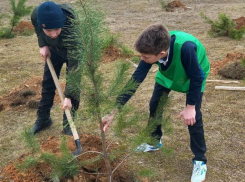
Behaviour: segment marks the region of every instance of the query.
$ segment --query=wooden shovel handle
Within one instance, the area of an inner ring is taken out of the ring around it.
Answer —
[[[64,101],[64,96],[62,92],[61,87],[59,82],[55,71],[52,63],[49,57],[47,57],[47,63],[53,79],[56,87],[58,91],[59,96],[61,101],[62,106]],[[67,115],[68,122],[70,126],[74,139],[75,140],[79,139],[79,137],[75,126],[69,109],[66,109],[65,111],[66,117]]]

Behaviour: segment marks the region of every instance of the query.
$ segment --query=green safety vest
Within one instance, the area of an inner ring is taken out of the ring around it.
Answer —
[[[193,36],[184,32],[178,31],[170,31],[170,36],[175,35],[175,40],[173,48],[173,56],[172,61],[167,70],[163,71],[161,69],[160,63],[158,62],[159,69],[156,76],[156,82],[165,87],[175,91],[186,93],[189,91],[190,80],[186,74],[186,73],[181,61],[181,49],[183,44],[188,41],[191,41],[195,43],[197,47],[197,53],[198,63],[200,64],[201,68],[203,71],[205,79],[204,80],[202,84],[202,88],[201,91],[203,92],[205,88],[205,85],[206,79],[210,71],[210,66],[209,62],[207,58],[205,49],[201,42]]]

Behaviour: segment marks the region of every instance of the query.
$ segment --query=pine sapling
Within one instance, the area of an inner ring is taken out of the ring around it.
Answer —
[[[93,151],[100,155],[101,155],[106,165],[108,180],[110,182],[112,181],[112,176],[115,169],[113,171],[110,163],[113,158],[108,153],[108,146],[107,146],[105,133],[103,129],[102,117],[110,110],[115,107],[115,96],[119,94],[124,83],[125,78],[124,73],[130,68],[129,63],[125,62],[118,65],[117,71],[113,81],[108,87],[108,89],[104,89],[102,73],[100,73],[99,66],[104,51],[106,47],[105,44],[109,46],[108,42],[111,43],[115,43],[114,36],[109,36],[104,21],[104,14],[86,1],[80,1],[80,8],[77,13],[77,21],[72,21],[75,28],[68,28],[69,36],[66,41],[66,46],[73,46],[72,52],[68,52],[68,56],[72,59],[78,59],[80,62],[77,70],[71,71],[67,76],[67,81],[71,87],[69,88],[75,92],[80,89],[84,105],[83,107],[89,115],[90,119],[99,123],[100,133],[102,144],[102,152]],[[128,88],[123,90],[123,93],[129,93],[134,84],[130,84]],[[88,161],[82,161],[82,165],[88,162],[95,162],[101,157],[94,157],[96,158]],[[81,84],[78,84],[80,79],[79,76],[82,79]]]
[[[228,16],[224,13],[220,13],[217,21],[214,21],[209,18],[201,12],[200,15],[207,23],[211,25],[211,29],[209,32],[210,35],[215,36],[227,36],[233,39],[240,40],[241,40],[243,36],[245,33],[245,27],[243,27],[240,29],[236,29],[236,22],[234,21]]]
[[[30,6],[26,7],[25,4],[28,1],[26,0],[19,0],[17,4],[16,5],[16,0],[10,0],[11,8],[11,9],[13,13],[12,18],[10,20],[10,28],[2,28],[0,31],[0,37],[9,38],[15,37],[14,36],[12,33],[13,30],[15,26],[17,26],[21,18],[27,15],[29,15],[32,9],[32,7]]]
[[[133,91],[140,85],[133,79],[127,82],[124,80],[128,80],[126,74],[129,69],[131,64],[122,60],[118,65],[113,68],[116,72],[113,78],[110,82],[104,80],[103,75],[101,72],[100,67],[103,53],[106,47],[105,44],[109,41],[105,41],[107,30],[104,20],[104,15],[100,10],[95,8],[87,1],[80,1],[80,8],[77,13],[77,21],[72,21],[75,28],[69,29],[68,27],[69,35],[66,41],[65,39],[66,46],[72,46],[72,51],[68,52],[68,58],[79,60],[79,64],[78,69],[70,72],[67,76],[67,82],[69,82],[70,88],[75,93],[78,89],[81,93],[81,97],[83,102],[83,112],[86,113],[86,120],[92,125],[97,126],[99,122],[100,133],[102,144],[102,152],[94,151],[90,151],[102,156],[103,160],[105,161],[107,172],[108,182],[111,182],[113,174],[132,153],[135,153],[136,145],[132,148],[132,152],[125,156],[121,163],[113,169],[110,162],[115,159],[116,153],[112,152],[109,155],[108,149],[111,144],[107,145],[106,136],[103,128],[102,117],[106,115],[110,111],[118,107],[119,111],[116,118],[118,121],[114,122],[116,134],[121,137],[122,131],[126,130],[132,126],[137,127],[142,118],[133,110],[125,106],[122,109],[115,104],[115,98],[119,95],[121,96],[133,94]],[[137,146],[143,142],[152,140],[149,135],[149,132],[141,132],[143,133],[137,141],[137,137],[133,138],[136,140]],[[95,158],[87,161],[82,161],[81,165],[91,162],[96,162],[101,158],[97,155]],[[85,152],[80,155],[83,155],[88,152]],[[81,79],[81,83],[78,81]],[[119,96],[117,99],[121,99]]]

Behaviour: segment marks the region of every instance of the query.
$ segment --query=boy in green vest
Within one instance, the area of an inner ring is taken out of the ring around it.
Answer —
[[[139,85],[145,78],[152,65],[156,63],[159,67],[156,77],[155,85],[152,97],[150,101],[150,113],[149,126],[152,119],[159,116],[156,112],[161,97],[168,97],[169,92],[172,90],[184,93],[186,93],[186,106],[184,110],[180,112],[179,119],[184,119],[184,124],[188,126],[190,137],[190,146],[194,156],[193,161],[194,165],[191,178],[191,182],[201,182],[205,181],[207,168],[206,164],[207,160],[205,154],[206,150],[201,109],[202,98],[205,87],[205,82],[210,70],[210,65],[206,55],[205,49],[201,42],[191,35],[180,31],[169,31],[164,25],[158,24],[154,24],[145,29],[138,38],[135,44],[135,48],[141,55],[141,60],[136,70],[133,74],[131,79]],[[144,143],[135,150],[144,152],[158,150],[162,145],[161,140],[162,134],[161,125],[159,124],[155,126],[151,136],[159,141],[160,143],[156,146],[151,145]],[[104,127],[104,131],[107,131],[116,114],[117,110],[115,110],[103,118]],[[124,94],[117,97],[117,104],[123,106],[130,99],[133,94]],[[137,87],[133,92],[134,93],[136,91]],[[161,111],[160,118],[162,115]]]

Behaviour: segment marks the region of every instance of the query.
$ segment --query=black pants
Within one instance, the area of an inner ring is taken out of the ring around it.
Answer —
[[[206,146],[204,135],[203,123],[202,119],[201,106],[203,93],[201,93],[199,97],[195,106],[196,114],[196,123],[192,126],[188,126],[188,128],[190,136],[190,147],[195,156],[192,160],[204,161],[205,164],[207,161],[206,156],[205,158]],[[164,95],[166,98],[171,90],[168,89],[164,87],[157,83],[155,83],[153,94],[150,101],[150,116],[149,123],[151,120],[151,118],[157,117],[162,118],[163,108],[158,108],[160,98]],[[151,135],[159,139],[163,136],[162,135],[161,125],[157,125]],[[156,112],[156,111],[158,111],[157,113],[161,113],[156,116]]]
[[[42,86],[42,94],[41,92],[42,97],[39,105],[38,112],[49,112],[53,105],[54,98],[55,94],[56,87],[52,77],[51,73],[47,64],[46,62],[45,64],[43,77]],[[59,78],[61,70],[62,67],[64,63],[68,64],[68,63],[67,59],[64,59],[55,53],[51,51],[51,61],[52,63],[57,76]],[[79,101],[73,98],[71,98],[72,107],[72,111],[76,111],[78,109],[79,105]],[[68,69],[66,69],[66,74],[68,71]]]

